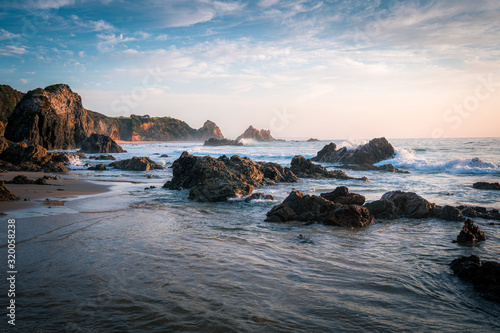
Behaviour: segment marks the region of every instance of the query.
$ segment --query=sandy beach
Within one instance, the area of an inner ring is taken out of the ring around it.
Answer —
[[[0,201],[0,212],[10,211],[32,207],[38,204],[64,205],[64,199],[72,197],[86,195],[97,194],[105,192],[109,190],[109,186],[90,182],[72,179],[68,179],[63,174],[59,180],[47,180],[47,185],[27,184],[5,184],[10,190],[22,199],[19,201],[8,202]],[[41,172],[8,172],[4,173],[0,173],[0,181],[8,182],[18,175],[24,175],[31,180],[35,180],[46,175],[51,176],[55,175]]]

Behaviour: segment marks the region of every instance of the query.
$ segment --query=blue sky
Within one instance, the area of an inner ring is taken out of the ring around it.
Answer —
[[[58,83],[66,83],[82,96],[85,107],[111,116],[138,114],[177,117],[198,128],[207,118],[215,121],[227,137],[235,137],[251,124],[257,127],[270,129],[276,137],[369,138],[377,136],[398,137],[443,137],[498,136],[500,121],[500,51],[500,1],[316,1],[296,0],[226,1],[198,0],[186,1],[42,0],[36,1],[3,1],[0,16],[0,64],[1,82],[23,91]]]

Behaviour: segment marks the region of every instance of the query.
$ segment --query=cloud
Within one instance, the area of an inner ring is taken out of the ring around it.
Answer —
[[[127,42],[133,41],[137,40],[135,38],[131,37],[124,37],[123,34],[116,35],[114,34],[98,34],[97,36],[100,40],[97,46],[99,50],[104,52],[108,51],[113,50],[116,45]]]
[[[166,41],[168,39],[168,35],[166,34],[162,34],[158,35],[155,39],[159,41]]]
[[[21,37],[21,34],[15,34],[3,29],[0,29],[0,40],[4,40],[8,39],[17,38]]]
[[[0,55],[7,56],[15,56],[24,54],[28,53],[27,49],[24,47],[20,47],[11,45],[7,45],[7,46],[0,47]]]
[[[77,25],[92,31],[115,31],[116,29],[113,25],[101,19],[102,20],[94,21],[90,20],[88,21],[84,21],[79,17],[76,15],[71,15],[70,17]]]
[[[280,0],[261,0],[258,5],[265,8],[275,5],[280,2],[278,1]]]
[[[20,81],[24,84],[26,84],[30,82],[31,80],[32,79],[27,79],[21,78]]]
[[[41,9],[58,9],[62,7],[70,6],[75,4],[75,0],[40,0],[36,1],[32,1],[30,2],[30,6]]]
[[[138,31],[133,34],[138,37],[138,38],[143,40],[147,39],[151,37],[151,35],[152,34],[148,33],[142,31]]]

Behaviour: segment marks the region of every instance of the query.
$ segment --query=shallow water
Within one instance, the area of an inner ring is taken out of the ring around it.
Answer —
[[[476,254],[483,260],[498,260],[500,249],[500,227],[480,218],[475,221],[489,238],[475,247],[452,244],[463,224],[435,219],[387,221],[359,230],[317,225],[264,223],[265,214],[294,188],[310,193],[319,193],[345,184],[353,192],[362,193],[369,201],[392,189],[411,190],[438,204],[479,204],[499,208],[499,192],[474,190],[471,186],[474,181],[499,181],[499,139],[460,139],[443,146],[434,140],[389,140],[401,150],[393,164],[411,171],[410,175],[375,172],[346,172],[354,176],[367,175],[371,182],[328,180],[309,180],[259,189],[276,197],[276,202],[245,202],[240,199],[222,203],[195,203],[187,200],[187,191],[162,190],[161,186],[171,175],[171,170],[144,172],[109,171],[105,172],[73,171],[72,176],[87,179],[114,181],[113,191],[99,196],[70,201],[58,213],[17,216],[18,243],[18,313],[17,330],[25,332],[154,332],[177,331],[230,332],[332,332],[412,332],[416,331],[463,332],[500,331],[500,306],[482,299],[471,286],[455,277],[447,265],[458,256]],[[326,143],[293,143],[285,142],[239,147],[233,152],[258,160],[263,159],[287,164],[296,153],[310,157]],[[232,148],[225,147],[214,149],[195,144],[168,143],[143,146],[126,146],[128,156],[149,156],[168,165],[184,150],[201,155],[232,154]],[[435,166],[464,159],[461,169]],[[487,164],[466,163],[477,157]],[[170,158],[160,158],[153,153],[168,153]],[[473,150],[468,151],[466,142],[475,142]],[[159,177],[146,179],[147,173]],[[153,184],[157,189],[143,190]],[[413,156],[404,158],[406,152]]]

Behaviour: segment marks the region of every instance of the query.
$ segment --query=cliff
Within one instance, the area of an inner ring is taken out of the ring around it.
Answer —
[[[10,116],[5,133],[6,138],[16,142],[23,141],[40,145],[48,149],[73,149],[81,146],[82,142],[93,133],[107,135],[114,140],[135,141],[145,141],[149,140],[162,141],[176,141],[205,140],[209,138],[223,138],[222,133],[215,123],[208,121],[198,130],[192,128],[186,123],[180,120],[169,117],[155,117],[131,115],[130,117],[109,117],[97,112],[86,110],[82,104],[81,97],[66,84],[56,84],[43,89],[39,88],[28,92],[19,102]]]
[[[276,141],[271,135],[269,130],[258,130],[252,126],[248,126],[250,127],[241,135],[235,141],[239,141],[244,138],[245,139],[252,139],[258,141]]]
[[[0,85],[0,135],[4,135],[5,126],[9,118],[13,112],[17,104],[22,98],[25,94],[14,89],[8,85]]]

